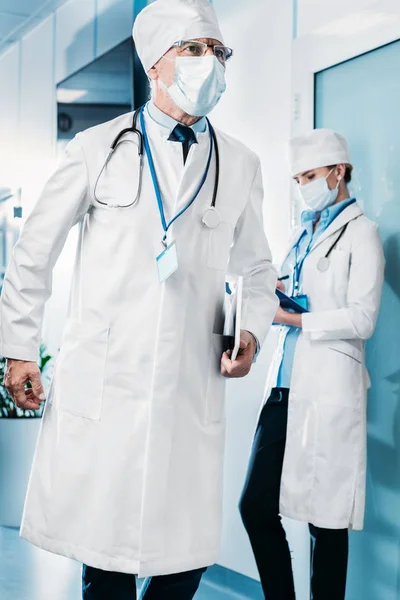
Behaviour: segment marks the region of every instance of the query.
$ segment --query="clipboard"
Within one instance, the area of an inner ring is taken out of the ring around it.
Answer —
[[[287,295],[283,292],[277,288],[276,293],[279,299],[281,307],[286,310],[293,310],[295,313],[302,314],[310,312],[300,304],[296,302],[293,298]]]
[[[240,349],[241,329],[242,314],[243,294],[243,277],[238,277],[236,288],[234,293],[226,298],[225,309],[225,315],[223,335],[223,351],[231,350],[231,359],[232,361],[236,360]]]

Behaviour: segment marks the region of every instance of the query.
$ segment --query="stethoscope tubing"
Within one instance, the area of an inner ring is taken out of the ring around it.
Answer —
[[[305,255],[302,260],[298,261],[299,245],[304,234],[304,231],[295,246],[295,262],[293,278],[293,290],[294,294],[298,293],[300,286],[300,278],[302,269],[305,261],[308,256],[312,250],[312,239],[310,243],[307,248]],[[342,227],[339,234],[326,253],[319,261],[321,265],[323,260],[325,266],[324,270],[326,270],[329,268],[329,257],[331,253],[335,248],[340,240],[343,236],[347,229],[348,223]]]
[[[144,105],[135,110],[133,117],[131,126],[120,131],[111,144],[109,152],[96,180],[94,187],[93,196],[95,201],[100,204],[112,208],[128,208],[137,204],[140,198],[143,175],[143,162],[145,150],[145,142],[143,134],[137,127],[139,117],[144,109]],[[123,137],[130,133],[136,135],[138,140],[138,162],[139,176],[136,196],[132,202],[126,205],[112,205],[106,202],[99,200],[97,196],[97,190],[99,182],[104,172],[115,152]],[[208,118],[207,123],[210,130],[213,145],[215,153],[216,168],[213,195],[211,204],[211,208],[215,210],[219,186],[220,172],[220,158],[219,147],[216,133]]]

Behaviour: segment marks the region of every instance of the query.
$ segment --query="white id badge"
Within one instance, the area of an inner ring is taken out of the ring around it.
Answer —
[[[168,279],[178,268],[178,260],[176,244],[177,243],[173,242],[157,257],[157,266],[158,272],[159,282],[162,283]]]

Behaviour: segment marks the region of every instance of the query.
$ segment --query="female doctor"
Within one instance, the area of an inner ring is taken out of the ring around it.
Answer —
[[[313,543],[311,588],[314,600],[343,600],[345,595],[348,555],[348,529],[362,529],[365,502],[366,448],[366,408],[368,376],[365,366],[364,343],[373,333],[379,309],[384,272],[384,257],[376,224],[368,220],[354,198],[350,197],[347,185],[351,179],[352,170],[346,139],[333,131],[319,128],[291,142],[291,169],[302,199],[309,209],[302,213],[302,224],[293,239],[281,273],[289,295],[296,296],[309,312],[300,315],[278,308],[275,321],[280,327],[278,348],[270,371],[265,404],[259,419],[248,475],[240,505],[241,515],[251,541],[266,598],[272,600],[292,600],[295,596],[290,552],[280,515],[308,523]]]

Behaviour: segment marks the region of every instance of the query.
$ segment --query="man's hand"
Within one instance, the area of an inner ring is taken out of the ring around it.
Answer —
[[[4,381],[5,386],[17,407],[24,410],[39,410],[41,403],[46,399],[41,381],[39,366],[34,362],[7,359]],[[29,382],[32,387],[26,390],[26,386]]]
[[[250,332],[241,330],[241,336],[240,349],[236,360],[232,361],[230,358],[231,351],[225,352],[222,357],[221,362],[221,372],[224,377],[231,378],[238,378],[245,377],[250,372],[251,368],[257,348],[256,340]]]

